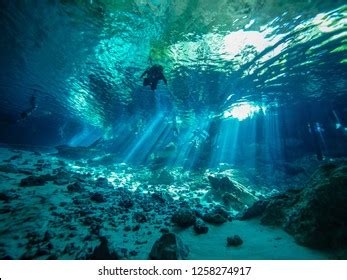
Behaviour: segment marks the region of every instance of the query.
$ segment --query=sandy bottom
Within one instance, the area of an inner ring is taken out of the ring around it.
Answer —
[[[330,254],[313,250],[297,245],[291,236],[280,229],[263,226],[257,220],[247,221],[232,221],[219,226],[209,225],[209,230],[207,234],[198,235],[190,228],[182,230],[172,225],[168,214],[161,213],[160,209],[150,213],[150,221],[141,224],[139,229],[135,231],[124,228],[131,227],[137,224],[131,218],[135,209],[121,215],[111,213],[114,201],[110,200],[106,203],[100,203],[86,202],[87,196],[67,192],[66,187],[49,182],[45,186],[25,187],[19,187],[20,180],[28,176],[20,173],[10,173],[0,172],[0,192],[10,193],[13,197],[8,202],[0,201],[0,258],[10,257],[14,259],[20,259],[27,253],[27,258],[46,259],[70,259],[83,258],[84,252],[91,252],[99,243],[97,236],[90,233],[90,226],[83,223],[78,213],[81,207],[89,211],[89,217],[102,224],[99,235],[107,237],[111,247],[121,248],[134,254],[127,254],[127,259],[148,259],[148,255],[154,243],[161,235],[160,229],[165,227],[176,233],[190,249],[188,259],[232,260],[245,259],[267,260],[288,259],[330,259]],[[35,155],[31,152],[16,151],[0,148],[0,165],[5,160],[15,155],[21,154],[21,158],[11,163],[21,168],[31,170],[39,158],[52,163],[47,169],[35,171],[35,175],[46,174],[51,170],[59,165],[59,159],[55,159],[48,155]],[[242,238],[244,243],[238,247],[226,247],[226,237],[236,234]],[[48,230],[51,234],[48,240],[42,242],[43,237]],[[82,207],[72,201],[78,199],[85,202]],[[46,241],[50,243],[50,247],[45,249]],[[37,255],[37,250],[43,248],[41,253]],[[88,190],[95,191],[95,187]]]

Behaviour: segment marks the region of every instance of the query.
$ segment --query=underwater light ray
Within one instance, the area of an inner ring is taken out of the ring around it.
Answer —
[[[265,149],[263,157],[273,163],[283,159],[284,155],[284,148],[281,141],[281,135],[279,118],[279,114],[276,112],[271,112],[273,113],[268,114],[264,121],[264,133]]]
[[[170,163],[173,165],[179,165],[183,163],[184,163],[186,156],[191,148],[191,147],[189,144],[191,137],[192,139],[193,133],[194,128],[190,128],[189,131],[185,132],[182,136],[182,133],[179,140],[177,152],[175,158],[172,159]]]
[[[156,128],[157,130],[158,128],[163,129],[161,125],[163,117],[162,115],[157,115],[153,121],[148,125],[146,130],[145,133],[141,136],[139,140],[134,140],[136,141],[134,146],[128,149],[130,149],[130,150],[125,158],[125,162],[127,162],[131,159],[133,158],[133,157],[139,150],[144,144],[147,141],[153,136],[152,134]]]
[[[147,149],[142,149],[142,155],[140,156],[141,160],[140,163],[145,163],[151,154],[156,154],[154,153],[161,150],[164,148],[163,143],[165,143],[165,139],[167,139],[169,134],[170,134],[171,128],[166,122],[162,129],[159,129],[157,135],[153,137],[153,141],[152,142],[148,147]]]
[[[185,168],[192,168],[197,165],[199,165],[198,161],[197,160],[202,157],[205,152],[205,146],[207,138],[211,137],[211,136],[207,131],[207,130],[209,126],[209,120],[203,119],[202,119],[198,127],[193,127],[193,128],[190,132],[189,136],[188,141],[185,145],[187,145],[188,148],[184,151],[183,157],[184,157],[183,163]],[[188,159],[190,160],[185,160]]]

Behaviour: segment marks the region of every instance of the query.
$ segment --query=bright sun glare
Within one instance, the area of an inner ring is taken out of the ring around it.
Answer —
[[[246,102],[241,104],[240,104],[232,106],[232,107],[225,111],[224,110],[223,117],[226,118],[234,118],[240,120],[238,121],[242,121],[248,118],[248,117],[252,117],[253,115],[257,113],[261,110],[265,111],[265,108],[263,108],[258,105],[253,105]]]

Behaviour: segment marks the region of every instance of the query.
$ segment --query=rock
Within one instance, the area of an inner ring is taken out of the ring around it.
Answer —
[[[133,250],[129,252],[129,255],[132,256],[137,256],[138,254],[139,253],[135,250]]]
[[[109,247],[108,240],[107,241],[106,237],[100,237],[100,244],[96,247],[94,248],[93,252],[89,257],[88,255],[87,259],[92,260],[119,260],[120,258],[116,252],[115,251],[111,251]]]
[[[24,174],[27,175],[33,175],[34,171],[35,170],[23,168],[19,168],[21,169],[18,169],[18,173]]]
[[[95,157],[100,155],[100,151],[96,149],[87,147],[73,147],[66,145],[55,146],[58,152],[57,155],[63,157],[71,159],[79,159]]]
[[[205,222],[213,224],[220,224],[224,223],[229,220],[231,221],[231,218],[229,214],[224,208],[220,207],[215,207],[215,208],[203,215],[202,218]]]
[[[254,218],[261,216],[264,212],[269,203],[269,201],[267,200],[260,200],[256,202],[252,205],[252,206],[246,209],[239,215],[238,219],[241,220],[246,220]]]
[[[106,154],[108,155],[100,156],[96,157],[88,161],[89,164],[93,166],[98,166],[100,165],[105,166],[114,164],[116,162],[116,158],[117,158],[115,154]]]
[[[286,218],[287,212],[287,210],[294,206],[298,201],[299,198],[297,194],[293,192],[294,193],[286,192],[288,193],[284,193],[276,195],[270,199],[263,214],[260,219],[262,224],[266,225],[277,226],[282,226],[283,222]]]
[[[151,161],[150,164],[150,168],[154,170],[156,170],[165,167],[167,162],[175,155],[176,151],[176,147],[174,143],[172,142],[171,142],[161,150],[156,152],[153,156]]]
[[[126,231],[127,232],[132,230],[132,228],[128,225],[124,227],[124,231]]]
[[[119,206],[127,209],[132,207],[134,204],[134,203],[131,198],[127,197],[122,197],[119,203]]]
[[[145,214],[139,212],[136,212],[136,214],[135,212],[133,216],[134,220],[138,223],[143,223],[147,222],[147,218]]]
[[[29,176],[21,180],[20,185],[21,187],[36,186],[41,186],[45,185],[46,181],[46,178],[42,176]]]
[[[161,228],[160,231],[162,233],[168,233],[171,231],[167,228]]]
[[[172,222],[178,226],[184,228],[191,226],[195,223],[196,218],[195,214],[191,209],[187,208],[182,208],[175,212],[172,217]]]
[[[232,218],[229,213],[226,209],[220,206],[215,206],[215,208],[213,210],[214,213],[219,214],[222,216],[226,219],[230,221],[232,220]]]
[[[140,229],[140,225],[138,224],[132,227],[132,231],[138,231]]]
[[[64,185],[69,184],[71,178],[70,177],[69,173],[65,171],[61,171],[61,169],[55,176],[54,180],[54,184],[59,185]]]
[[[156,202],[158,202],[162,204],[165,204],[173,201],[173,198],[168,194],[164,192],[154,192],[153,194],[152,192],[151,198]]]
[[[83,191],[83,188],[80,183],[76,182],[74,183],[73,183],[67,186],[67,190],[70,192],[79,192]]]
[[[4,192],[1,192],[0,195],[0,201],[5,201],[3,202],[8,203],[11,198],[12,197],[8,195]]]
[[[222,216],[222,215],[214,213],[207,213],[203,216],[203,220],[208,223],[215,224],[222,224],[226,222],[228,220]]]
[[[96,202],[101,203],[106,202],[106,200],[104,196],[100,193],[93,193],[91,196],[91,200]]]
[[[11,212],[13,210],[10,208],[0,208],[0,214],[6,214]]]
[[[10,158],[9,157],[9,161],[20,159],[22,159],[22,155],[21,154],[19,155],[15,155]]]
[[[70,181],[69,179],[65,178],[56,178],[58,179],[54,180],[54,184],[59,185],[59,186],[62,185],[67,185]]]
[[[225,206],[229,206],[236,210],[241,210],[246,207],[254,204],[258,199],[248,188],[237,182],[233,181],[223,174],[218,174],[214,176],[208,176],[208,179],[212,188],[209,194],[207,195],[211,195],[213,200],[219,200],[223,202]]]
[[[107,179],[103,177],[99,177],[96,181],[96,186],[101,188],[105,188],[109,187],[109,183]]]
[[[53,232],[47,231],[46,230],[43,241],[45,242],[49,242],[53,237],[54,235],[51,233]]]
[[[51,254],[50,253],[48,249],[44,248],[38,248],[38,250],[36,252],[34,257],[37,258],[47,255]]]
[[[2,164],[4,165],[0,165],[0,172],[9,173],[18,173],[18,170],[16,166],[12,164]]]
[[[209,228],[208,227],[202,220],[198,219],[195,222],[194,227],[194,231],[198,234],[203,234],[207,233]]]
[[[173,183],[174,182],[174,178],[170,173],[168,170],[164,169],[158,174],[160,175],[155,176],[155,174],[152,178],[152,180],[153,184],[158,184],[169,185]],[[156,174],[157,174],[157,172],[153,173]]]
[[[314,173],[304,188],[300,190],[289,191],[271,198],[261,218],[262,224],[270,225],[274,224],[281,227],[294,236],[296,243],[313,248],[322,249],[338,249],[347,248],[347,229],[346,225],[347,215],[346,207],[347,203],[347,163],[341,166],[323,165]]]
[[[235,210],[240,211],[244,209],[245,207],[245,203],[244,203],[235,195],[229,192],[226,192],[221,195],[221,199],[224,205],[230,207],[231,207]]]
[[[183,260],[187,258],[189,251],[188,246],[184,245],[182,241],[179,237],[172,233],[165,233],[154,244],[149,255],[150,259],[155,260]]]
[[[22,255],[20,259],[23,260],[33,260],[35,257],[35,253],[31,251],[28,251],[26,252]]]
[[[233,235],[235,236],[227,237],[227,246],[239,246],[243,244],[243,240],[237,235]]]
[[[236,187],[235,186],[232,181],[230,181],[228,177],[224,177],[220,178],[216,177],[210,175],[209,177],[208,175],[208,179],[212,188],[215,190],[222,191],[223,193],[231,190]]]

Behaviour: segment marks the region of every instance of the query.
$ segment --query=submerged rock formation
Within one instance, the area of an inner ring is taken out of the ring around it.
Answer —
[[[260,216],[262,224],[280,226],[293,236],[298,244],[314,248],[323,249],[340,249],[347,246],[347,179],[347,165],[338,166],[333,164],[327,164],[320,167],[313,175],[305,187],[300,190],[292,190],[275,196],[260,204],[256,203],[243,214],[241,219],[245,219],[257,216]]]
[[[87,259],[92,260],[117,260],[121,259],[118,254],[114,251],[111,251],[109,247],[109,243],[106,237],[100,237],[100,244],[94,248],[93,252],[89,257],[88,255]]]
[[[209,229],[208,227],[202,220],[198,219],[197,219],[194,224],[194,229],[195,233],[199,234],[203,234],[207,233]]]
[[[226,176],[222,175],[211,176],[211,174],[208,178],[212,189],[208,195],[212,197],[213,199],[218,201],[222,201],[224,205],[232,208],[238,211],[242,210],[246,207],[251,205],[259,199],[247,189],[248,188],[237,182],[232,180]]]
[[[243,240],[241,239],[239,235],[235,235],[233,236],[227,237],[227,246],[231,247],[232,246],[239,246],[243,244]]]
[[[151,169],[156,170],[165,167],[167,162],[175,155],[176,151],[177,148],[173,142],[170,142],[169,144],[162,149],[151,155],[152,159],[151,157],[150,165]]]
[[[194,225],[196,218],[195,213],[191,210],[188,208],[183,208],[174,213],[172,217],[172,222],[178,226],[184,228]]]
[[[94,157],[101,156],[99,155],[103,153],[98,149],[96,149],[92,147],[82,147],[84,146],[74,147],[66,145],[55,146],[58,152],[57,155],[63,157],[71,159],[81,159]]]
[[[229,220],[231,221],[232,219],[230,215],[224,208],[220,207],[216,207],[210,210],[201,217],[205,222],[212,224],[222,224],[228,221]]]
[[[189,251],[188,247],[185,245],[179,237],[172,233],[165,233],[154,244],[149,255],[150,259],[155,260],[183,260],[187,258]]]
[[[173,183],[174,183],[175,179],[174,177],[168,170],[164,169],[158,174],[157,172],[153,172],[153,175],[151,181],[154,184],[160,184],[169,185]]]

